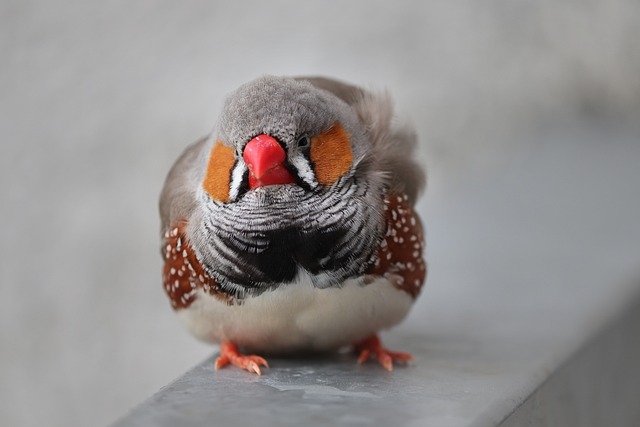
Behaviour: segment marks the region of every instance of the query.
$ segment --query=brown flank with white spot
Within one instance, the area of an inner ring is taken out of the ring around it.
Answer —
[[[385,201],[385,211],[387,227],[385,236],[381,243],[377,254],[374,258],[367,273],[369,275],[386,277],[397,288],[416,298],[419,294],[424,283],[427,271],[427,267],[423,258],[424,236],[420,221],[410,204],[406,195],[392,196]]]
[[[229,304],[232,302],[232,298],[220,290],[215,280],[206,273],[186,237],[185,230],[187,224],[186,220],[180,220],[172,227],[165,231],[162,251],[165,262],[163,272],[163,285],[174,309],[180,309],[188,307],[195,301],[198,289],[203,289],[208,293]]]

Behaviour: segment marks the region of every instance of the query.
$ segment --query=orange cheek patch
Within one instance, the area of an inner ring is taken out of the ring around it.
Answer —
[[[203,187],[208,194],[216,200],[222,202],[228,202],[230,198],[229,193],[231,174],[232,169],[235,162],[234,150],[217,140],[211,152],[208,163],[206,174],[203,183]]]
[[[350,145],[350,139],[348,134],[339,123],[335,123],[329,130],[312,138],[310,150],[310,158],[314,165],[317,180],[321,185],[329,186],[333,184],[349,170],[353,162],[353,156]]]

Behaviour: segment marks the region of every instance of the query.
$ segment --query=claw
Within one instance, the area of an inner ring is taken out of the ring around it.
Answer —
[[[214,366],[216,370],[221,368],[229,364],[231,364],[240,368],[259,375],[262,374],[260,366],[269,367],[267,361],[262,357],[255,355],[243,355],[239,353],[236,345],[229,341],[223,341],[220,346],[220,355],[216,360]]]
[[[394,361],[399,362],[406,363],[413,360],[413,356],[408,353],[392,351],[384,348],[378,336],[375,334],[361,341],[355,345],[355,350],[360,352],[357,363],[361,364],[365,362],[374,354],[381,365],[388,371],[392,371]]]
[[[358,364],[362,364],[368,360],[369,358],[371,353],[370,350],[365,348],[366,349],[362,349],[358,358],[357,362]]]

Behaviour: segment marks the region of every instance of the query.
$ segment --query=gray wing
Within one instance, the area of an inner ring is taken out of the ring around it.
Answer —
[[[169,172],[160,196],[159,207],[161,222],[161,231],[171,226],[179,219],[189,217],[193,211],[196,205],[195,191],[197,187],[193,183],[198,180],[194,173],[195,166],[207,138],[204,137],[195,143],[186,148],[185,150],[174,164]]]
[[[376,93],[339,81],[323,77],[313,77],[297,77],[296,80],[307,81],[317,88],[330,92],[354,108],[367,131],[372,145],[371,161],[375,170],[383,172],[387,177],[391,194],[406,194],[413,205],[424,187],[426,179],[423,168],[415,160],[415,153],[417,138],[414,127],[407,123],[394,124],[394,117],[393,104],[387,92]]]

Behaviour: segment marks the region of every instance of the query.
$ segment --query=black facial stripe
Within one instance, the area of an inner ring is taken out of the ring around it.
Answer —
[[[300,177],[300,173],[295,166],[291,163],[289,161],[287,155],[287,161],[286,159],[285,167],[293,176],[296,181],[296,184],[301,187],[305,190],[308,191],[312,191],[312,188]]]
[[[248,190],[248,182],[249,172],[248,168],[243,172],[242,179],[238,188],[237,199],[240,199]],[[237,166],[238,162],[236,162]]]

